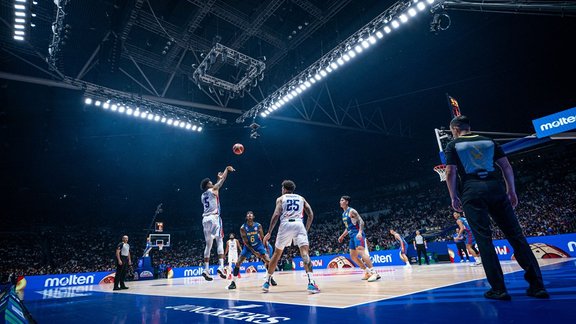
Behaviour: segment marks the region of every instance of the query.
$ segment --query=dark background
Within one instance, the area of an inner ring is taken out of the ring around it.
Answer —
[[[378,188],[397,183],[437,179],[432,167],[439,163],[433,128],[448,125],[450,117],[444,94],[448,93],[459,100],[462,111],[471,118],[474,130],[534,133],[531,120],[576,106],[576,52],[573,46],[576,18],[466,12],[451,12],[452,24],[448,30],[435,34],[429,32],[429,17],[414,20],[322,81],[328,83],[334,102],[343,103],[356,99],[362,107],[379,107],[390,120],[399,120],[411,130],[409,136],[391,136],[259,118],[261,138],[251,140],[245,124],[236,124],[234,115],[221,114],[230,121],[227,125],[208,127],[200,134],[120,116],[84,105],[82,92],[4,80],[0,80],[0,176],[2,224],[5,229],[27,229],[39,225],[117,225],[140,228],[147,227],[158,203],[163,202],[165,229],[199,224],[202,210],[199,184],[203,177],[214,177],[229,164],[238,170],[230,175],[221,193],[222,219],[243,219],[246,210],[252,209],[261,220],[270,218],[282,179],[293,179],[297,185],[297,192],[305,196],[317,213],[338,209],[339,195],[348,194],[365,201],[378,194]],[[339,18],[322,28],[297,50],[308,55],[304,59],[293,52],[269,74],[268,81],[281,85],[296,71],[317,59],[325,51],[374,17],[392,2],[358,1],[349,4]],[[123,91],[126,84],[101,71],[86,78]],[[18,60],[7,60],[5,55],[0,70],[23,74],[30,72],[30,67]],[[171,90],[171,96],[201,101],[206,98],[187,98],[188,94],[176,84]],[[231,107],[246,110],[255,105],[248,98],[232,102]],[[233,143],[244,143],[245,153],[237,157],[231,152]],[[302,96],[315,97],[321,87],[315,86]],[[296,114],[285,108],[274,115],[292,117]],[[71,66],[81,66],[85,60],[69,58]],[[83,52],[89,55],[92,49],[86,47]],[[247,53],[255,50],[246,45]]]

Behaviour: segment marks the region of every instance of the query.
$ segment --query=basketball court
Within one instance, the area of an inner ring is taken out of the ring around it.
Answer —
[[[513,298],[511,302],[487,300],[481,296],[488,287],[482,267],[471,267],[466,263],[403,267],[378,267],[382,279],[372,283],[360,280],[361,272],[356,269],[329,269],[314,272],[315,278],[322,292],[311,296],[306,291],[306,280],[303,271],[278,272],[275,276],[278,286],[271,288],[269,293],[263,293],[260,289],[263,274],[247,274],[238,280],[238,290],[226,290],[228,281],[220,278],[208,283],[201,278],[185,278],[130,282],[128,290],[113,293],[111,285],[98,285],[34,291],[27,291],[23,297],[25,306],[39,322],[81,323],[186,322],[190,323],[203,322],[234,323],[240,321],[259,323],[292,322],[356,322],[383,323],[397,321],[445,322],[449,320],[464,320],[468,322],[537,322],[572,318],[571,306],[576,301],[576,262],[572,259],[549,259],[540,261],[546,286],[552,297],[548,300],[539,300],[525,296],[526,283],[516,262],[508,261],[502,263],[509,291]]]

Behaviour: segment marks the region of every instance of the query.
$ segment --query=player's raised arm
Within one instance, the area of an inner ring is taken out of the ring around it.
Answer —
[[[314,217],[313,211],[312,211],[311,207],[305,199],[304,201],[304,210],[307,216],[306,229],[306,231],[309,231],[310,228]]]
[[[219,172],[218,175],[218,181],[214,184],[213,189],[215,190],[219,190],[222,186],[227,177],[228,173],[231,172],[235,171],[235,169],[231,166],[227,166],[225,170],[223,172]]]
[[[268,231],[264,237],[264,241],[263,242],[265,246],[271,237],[271,234],[282,212],[282,197],[278,197],[276,201],[276,206],[273,215],[272,215]]]

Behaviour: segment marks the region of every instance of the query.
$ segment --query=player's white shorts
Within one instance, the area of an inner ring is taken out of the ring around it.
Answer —
[[[288,246],[294,241],[294,244],[300,247],[305,245],[309,245],[307,233],[305,226],[301,220],[297,220],[292,222],[285,221],[280,224],[275,244],[276,249],[283,249]]]
[[[213,239],[217,237],[223,237],[222,225],[221,218],[217,215],[212,215],[208,216],[204,216],[202,222],[205,239]]]
[[[229,265],[235,264],[238,260],[238,253],[232,253],[234,254],[229,253],[228,256],[228,264],[231,264]]]

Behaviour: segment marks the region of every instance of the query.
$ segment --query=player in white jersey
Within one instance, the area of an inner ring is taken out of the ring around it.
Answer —
[[[312,277],[312,265],[309,253],[309,244],[307,232],[310,228],[314,216],[311,208],[307,201],[301,196],[294,193],[295,187],[295,183],[289,179],[282,182],[282,195],[276,199],[276,207],[270,223],[268,231],[264,238],[264,245],[266,246],[271,237],[271,234],[278,220],[280,219],[280,224],[275,243],[276,248],[269,264],[265,281],[262,287],[263,291],[268,292],[271,283],[270,280],[274,272],[285,247],[289,246],[293,242],[298,245],[308,279],[308,292],[313,294],[321,292]],[[306,227],[303,223],[303,216],[305,212],[307,216]]]
[[[204,270],[202,274],[207,281],[213,280],[209,273],[209,263],[210,253],[214,239],[216,239],[217,245],[217,250],[219,262],[218,273],[222,278],[226,278],[224,267],[224,255],[222,223],[220,213],[219,191],[227,177],[228,173],[236,170],[231,166],[227,166],[224,171],[218,173],[218,180],[214,185],[208,177],[201,181],[201,188],[204,192],[201,196],[201,201],[204,207],[203,218],[203,230],[206,244],[204,252]]]
[[[229,239],[226,244],[225,253],[223,254],[226,254],[228,259],[228,267],[230,267],[230,272],[228,273],[232,273],[233,268],[238,260],[238,256],[241,251],[240,243],[239,242],[235,237],[233,233],[230,233],[229,238]]]

